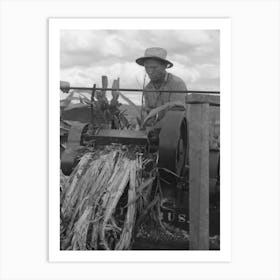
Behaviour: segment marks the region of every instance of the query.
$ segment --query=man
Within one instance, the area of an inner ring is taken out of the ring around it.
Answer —
[[[186,91],[187,87],[182,79],[172,74],[167,72],[166,69],[170,68],[174,65],[166,59],[167,55],[167,51],[162,48],[154,47],[146,49],[144,56],[137,59],[136,62],[138,64],[145,67],[145,70],[150,79],[150,81],[144,89],[145,90],[151,91],[155,90],[155,92],[144,92],[144,99],[145,103],[144,110],[148,113],[153,109],[162,105],[166,103],[175,101],[179,101],[185,104],[186,95],[185,93],[159,92],[162,91],[166,91],[170,90],[175,91]]]

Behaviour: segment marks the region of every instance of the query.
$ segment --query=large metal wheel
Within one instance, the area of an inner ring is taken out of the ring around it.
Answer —
[[[170,111],[166,113],[166,114],[161,123],[161,128],[159,136],[159,166],[161,170],[160,174],[163,179],[172,184],[177,182],[178,177],[182,176],[185,171],[185,167],[187,163],[188,147],[188,127],[187,122],[186,115],[185,111]],[[174,172],[177,176],[173,175]]]

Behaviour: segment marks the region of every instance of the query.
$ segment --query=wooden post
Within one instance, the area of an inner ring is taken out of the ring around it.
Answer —
[[[190,167],[189,190],[189,197],[190,229],[190,250],[209,250],[209,104],[190,104],[189,121],[189,155]]]

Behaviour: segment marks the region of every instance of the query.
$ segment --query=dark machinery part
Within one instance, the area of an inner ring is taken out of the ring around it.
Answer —
[[[145,132],[143,131],[118,130],[111,129],[99,129],[101,130],[97,130],[95,134],[91,136],[89,135],[85,135],[84,137],[85,141],[93,141],[95,145],[109,145],[115,143],[117,144],[130,145],[130,144],[144,146],[147,144],[147,136]]]
[[[171,111],[167,112],[163,122],[161,124],[159,130],[159,135],[155,136],[159,139],[149,141],[149,137],[145,131],[116,130],[110,129],[98,129],[92,133],[88,133],[87,129],[91,126],[85,124],[77,123],[72,126],[69,133],[68,140],[64,153],[62,154],[61,167],[64,174],[68,175],[72,172],[77,154],[77,150],[81,149],[87,143],[97,145],[109,145],[114,143],[126,145],[137,145],[144,146],[153,145],[153,150],[155,150],[155,143],[159,144],[156,148],[159,152],[159,167],[172,172],[171,174],[163,170],[162,169],[163,176],[166,175],[170,182],[175,182],[176,178],[181,175],[186,161],[187,147],[187,124],[184,111]],[[172,175],[173,173],[177,174],[177,176]]]
[[[188,171],[188,125],[185,111],[173,110],[167,112],[164,118],[160,121],[159,125],[152,130],[153,134],[142,131],[121,130],[107,129],[98,129],[92,132],[90,125],[77,122],[72,125],[68,137],[66,148],[61,157],[61,169],[65,175],[70,175],[77,162],[77,158],[78,152],[88,144],[96,146],[103,145],[109,145],[114,143],[126,145],[135,145],[146,146],[148,150],[159,151],[159,157],[158,166],[160,171],[160,175],[163,180],[163,185],[167,185],[167,188],[173,189],[169,187],[180,184],[186,189],[187,185]],[[216,192],[219,179],[219,151],[210,151],[209,159],[210,169],[210,192]],[[150,137],[151,134],[153,139]]]
[[[170,111],[166,113],[166,114],[161,125],[161,128],[159,136],[159,164],[161,177],[169,183],[176,183],[181,175],[183,175],[187,162],[188,138],[188,130],[186,116],[185,111]],[[176,176],[171,173],[178,174]]]
[[[66,175],[70,175],[74,167],[76,160],[78,151],[82,148],[83,142],[82,144],[83,135],[87,129],[88,128],[88,124],[87,124],[76,122],[77,123],[73,123],[69,132],[67,141],[66,148],[62,154],[61,159],[61,168],[62,172]]]
[[[61,160],[61,166],[62,172],[66,175],[70,175],[77,162],[78,151],[85,147],[86,144],[91,145],[97,146],[101,146],[113,144],[134,145],[146,146],[148,142],[147,139],[147,134],[143,131],[118,130],[110,129],[98,129],[94,131],[90,131],[90,125],[81,123],[75,123],[71,128],[69,133],[65,151],[63,152]]]

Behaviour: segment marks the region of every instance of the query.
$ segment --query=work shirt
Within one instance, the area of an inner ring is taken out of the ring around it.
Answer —
[[[181,93],[159,92],[144,92],[144,100],[145,104],[144,106],[147,112],[148,112],[157,107],[164,105],[164,104],[169,102],[180,101],[185,105],[187,93]],[[175,91],[177,90],[182,91],[186,91],[187,89],[186,85],[182,79],[170,73],[166,73],[164,80],[162,84],[159,89],[156,89],[151,81],[148,83],[144,90],[153,90],[162,91],[160,90],[166,91],[170,90]]]

